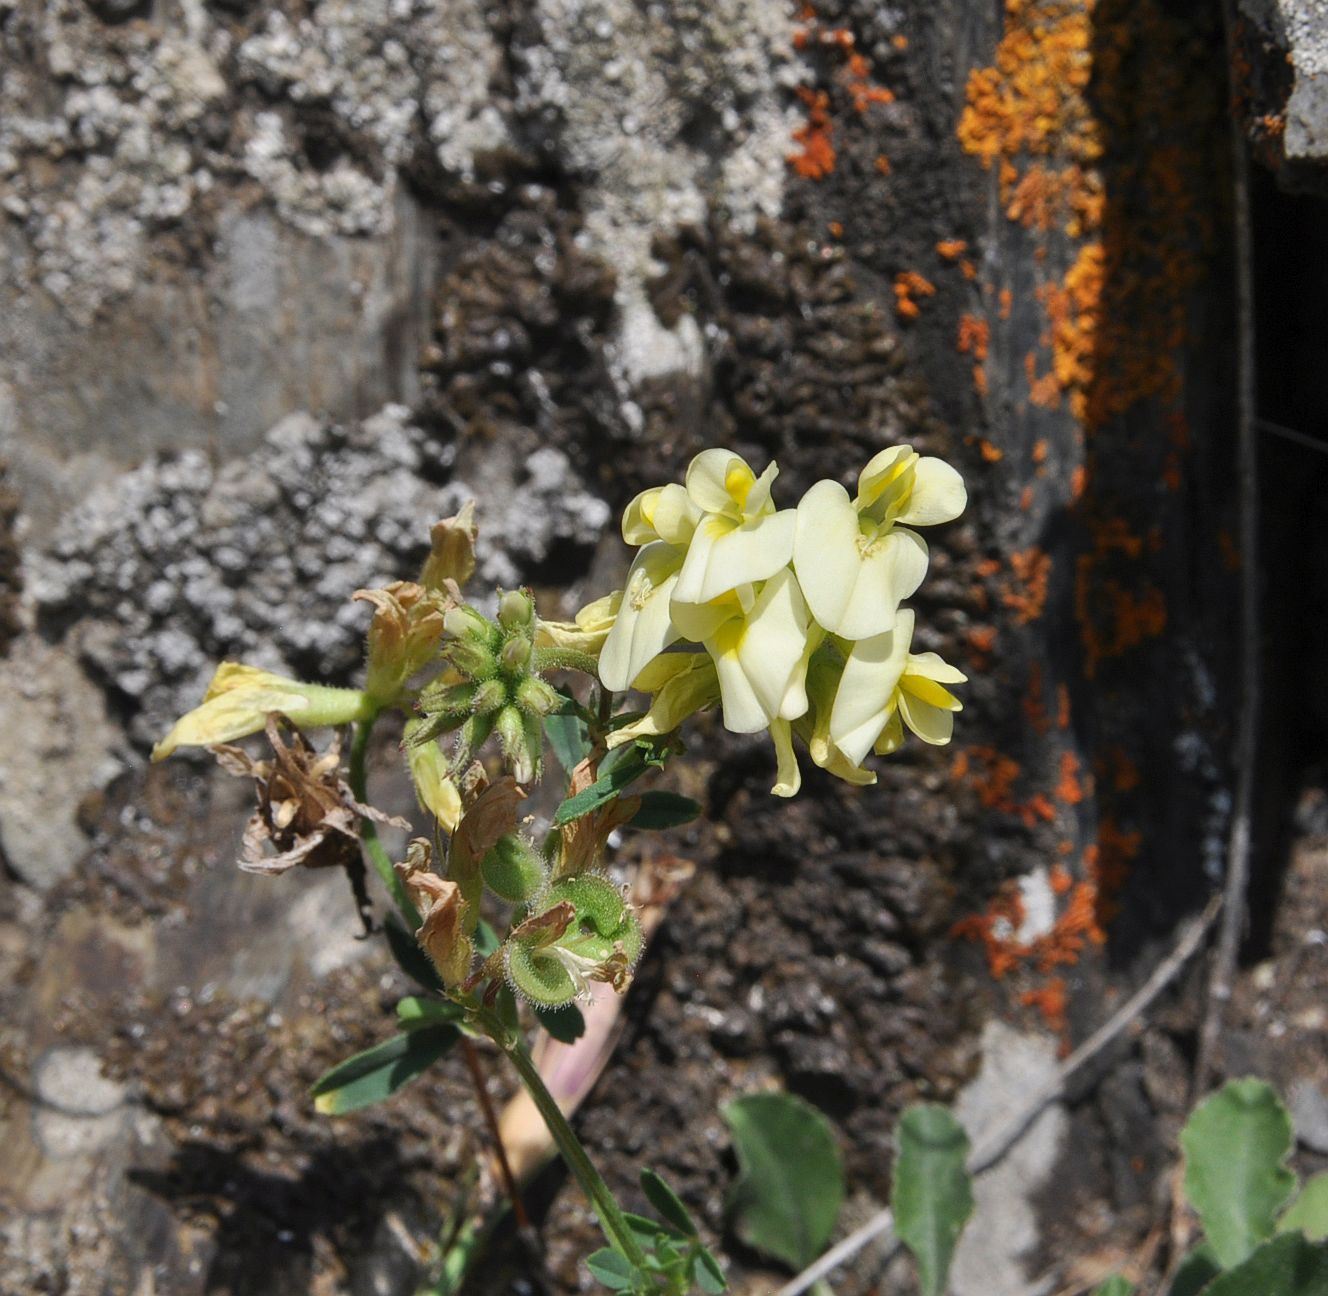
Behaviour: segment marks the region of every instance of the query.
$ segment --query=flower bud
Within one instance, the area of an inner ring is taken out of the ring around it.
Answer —
[[[500,598],[497,616],[500,624],[509,631],[525,628],[532,623],[534,612],[533,598],[524,590],[514,590],[504,593]]]
[[[496,717],[496,728],[508,768],[518,783],[529,783],[537,777],[542,757],[542,732],[537,718],[525,716],[516,706],[504,706]]]
[[[472,701],[472,709],[475,715],[489,714],[504,706],[508,700],[507,689],[501,681],[496,679],[490,679],[476,687]]]
[[[538,716],[548,715],[559,709],[567,700],[550,685],[536,676],[528,676],[517,686],[516,699],[519,704],[530,712]]]
[[[500,651],[499,659],[502,669],[512,674],[516,674],[526,668],[530,660],[532,649],[531,641],[523,637],[517,636],[508,640]]]
[[[485,882],[500,898],[515,903],[524,903],[530,900],[545,883],[546,875],[544,864],[536,851],[516,834],[509,833],[502,836],[483,858],[481,868]]]

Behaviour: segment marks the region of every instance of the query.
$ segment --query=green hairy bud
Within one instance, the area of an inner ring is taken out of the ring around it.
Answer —
[[[515,903],[526,903],[546,884],[546,867],[535,849],[515,834],[508,833],[502,836],[483,858],[481,868],[485,882],[500,898]]]
[[[497,616],[500,624],[506,630],[515,630],[527,627],[532,623],[534,615],[534,603],[529,594],[519,590],[505,592],[500,598]]]

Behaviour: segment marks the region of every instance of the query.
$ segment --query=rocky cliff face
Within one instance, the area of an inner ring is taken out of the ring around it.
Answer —
[[[953,753],[905,756],[866,797],[818,781],[790,808],[768,804],[769,753],[712,730],[692,790],[708,799],[710,823],[673,846],[702,865],[634,992],[620,1072],[584,1119],[615,1183],[629,1186],[646,1147],[720,1233],[724,1183],[722,1097],[775,1078],[820,1103],[842,1124],[860,1213],[885,1196],[893,1112],[921,1091],[948,1099],[975,1070],[982,1019],[999,1012],[1021,1027],[1006,1053],[1050,1067],[1057,1040],[1099,1019],[1107,933],[1122,976],[1196,894],[1222,847],[1231,649],[1220,633],[1230,592],[1228,197],[1218,148],[1227,86],[1214,13],[1044,0],[1000,12],[962,3],[640,0],[0,0],[0,723],[4,1108],[2,1291],[406,1291],[469,1148],[465,1073],[343,1127],[313,1117],[303,1090],[326,1064],[375,1038],[400,987],[335,881],[255,880],[231,870],[243,809],[236,789],[199,765],[146,770],[144,752],[225,655],[336,682],[356,670],[365,615],[349,593],[414,569],[434,519],[478,499],[483,582],[534,584],[547,609],[569,611],[622,574],[613,518],[628,498],[712,443],[780,461],[788,494],[904,438],[962,465],[974,507],[934,552],[926,642],[971,670],[965,737]],[[1284,3],[1245,6],[1246,121],[1257,149],[1287,183],[1319,183],[1323,16]],[[542,1217],[552,1286],[571,1291],[591,1230],[570,1189]],[[1166,1086],[1111,1088],[1095,1116],[1128,1147]],[[1148,1192],[1101,1165],[1088,1192],[1142,1229]],[[377,801],[410,810],[390,745],[379,754]],[[1064,1154],[1063,1122],[1021,1187],[1033,1196]],[[1012,1294],[1036,1258],[1012,1243],[999,1268]],[[500,1291],[525,1261],[497,1258],[481,1283]],[[1074,1233],[1077,1206],[1040,1202],[1041,1214]],[[1012,994],[990,978],[1001,951],[1016,959]],[[1165,1042],[1149,1053],[1150,1083],[1176,1062]],[[990,964],[950,938],[962,919]]]

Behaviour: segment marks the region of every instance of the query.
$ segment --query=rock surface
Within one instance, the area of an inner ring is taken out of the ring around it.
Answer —
[[[342,877],[253,879],[232,867],[249,790],[195,762],[148,768],[143,755],[226,656],[335,683],[358,668],[367,613],[350,593],[415,571],[432,521],[476,497],[482,530],[477,592],[526,582],[563,614],[622,576],[616,512],[710,444],[781,462],[781,500],[901,439],[961,466],[973,501],[965,522],[935,537],[921,640],[968,670],[962,738],[949,753],[909,748],[861,795],[810,771],[800,800],[773,807],[769,745],[701,721],[678,786],[707,802],[706,820],[665,840],[626,833],[623,863],[677,851],[699,868],[640,969],[617,1058],[579,1121],[594,1154],[632,1207],[646,1158],[681,1190],[743,1290],[770,1290],[778,1278],[725,1231],[728,1149],[718,1107],[735,1093],[780,1084],[819,1104],[836,1121],[859,1214],[885,1202],[897,1111],[919,1096],[990,1114],[1095,1025],[1211,882],[1227,832],[1235,553],[1228,419],[1232,334],[1222,108],[1231,97],[1213,16],[1164,4],[1038,0],[1003,14],[956,0],[826,0],[815,18],[780,0],[318,0],[0,0],[0,727],[0,1291],[268,1293],[413,1291],[448,1200],[476,1153],[476,1102],[458,1057],[384,1107],[334,1123],[313,1112],[306,1088],[326,1066],[385,1036],[405,985],[376,940],[364,942]],[[955,1283],[1000,1296],[1097,1280],[1149,1232],[1184,1100],[1195,1003],[1182,999],[1070,1114],[1055,1109],[981,1190],[985,1223],[967,1242]],[[1246,130],[1279,179],[1314,188],[1325,143],[1321,3],[1245,0]],[[1322,1154],[1322,1009],[1249,978],[1238,999],[1230,1065],[1266,1058],[1291,1090],[1306,1156]],[[581,1291],[595,1230],[579,1194],[550,1175],[531,1194],[544,1256],[494,1249],[474,1289]],[[1319,969],[1323,852],[1308,825],[1282,900],[1263,899],[1270,967]],[[1324,735],[1302,705],[1267,744],[1289,787]],[[373,800],[393,813],[414,814],[391,733],[373,761]],[[1328,589],[1293,535],[1269,579]],[[1276,309],[1312,323],[1316,281],[1298,266]],[[1296,633],[1297,677],[1328,678],[1314,634]],[[880,1284],[867,1258],[836,1289],[853,1296]],[[1269,600],[1269,639],[1297,627],[1281,596]],[[1292,464],[1282,478],[1312,498],[1315,477]],[[1047,19],[1024,41],[1020,14]]]

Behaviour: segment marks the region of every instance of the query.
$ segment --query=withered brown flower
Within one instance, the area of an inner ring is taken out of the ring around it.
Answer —
[[[342,775],[340,762],[341,738],[337,732],[326,751],[319,753],[299,731],[291,730],[289,745],[284,739],[277,715],[268,715],[264,730],[272,749],[272,758],[256,759],[236,746],[216,745],[211,748],[220,765],[230,773],[254,779],[258,807],[245,827],[238,867],[248,872],[275,875],[296,867],[312,868],[341,867],[348,872],[363,917],[368,911],[359,836],[359,818],[408,829],[410,823],[359,802]]]

